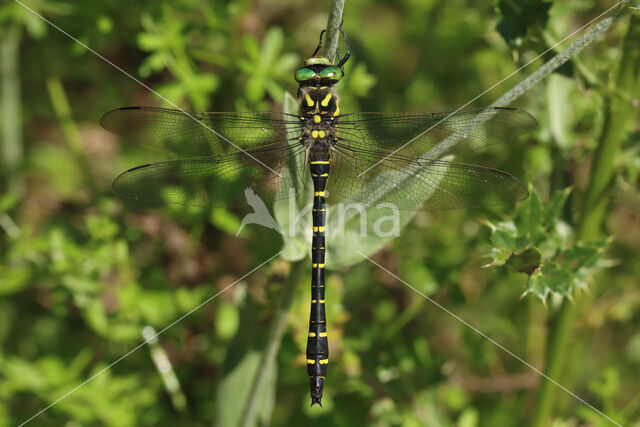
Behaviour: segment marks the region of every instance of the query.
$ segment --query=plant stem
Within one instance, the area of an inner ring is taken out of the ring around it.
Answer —
[[[581,239],[594,239],[598,236],[607,200],[605,194],[615,176],[616,170],[615,158],[632,129],[632,122],[636,115],[630,101],[614,95],[605,99],[605,117],[603,129],[595,154],[588,188],[585,198],[578,230]],[[615,83],[616,91],[634,96],[638,103],[638,91],[640,84],[640,33],[640,16],[633,14],[630,18],[627,33],[623,42],[622,55]]]
[[[283,290],[283,298],[277,312],[269,333],[263,356],[250,393],[240,426],[245,427],[250,427],[255,425],[257,412],[262,395],[262,391],[266,383],[267,378],[272,369],[275,365],[275,361],[285,328],[286,328],[288,315],[295,295],[296,289],[306,265],[306,259],[292,263],[287,281]]]
[[[577,240],[591,240],[599,237],[607,203],[606,190],[610,187],[616,171],[615,158],[625,140],[627,140],[634,114],[633,107],[629,101],[614,95],[605,97],[604,110],[605,121],[594,157],[589,183],[577,225]],[[635,94],[638,88],[640,69],[640,50],[637,45],[640,38],[640,17],[632,14],[627,33],[623,42],[621,61],[613,86],[624,93]],[[556,379],[562,374],[569,346],[576,308],[574,303],[565,298],[553,329],[552,340],[547,357],[546,376]],[[540,387],[533,426],[547,426],[556,400],[557,387],[545,380]]]
[[[2,94],[2,104],[1,108],[2,116],[2,144],[0,148],[0,164],[6,177],[8,190],[15,193],[20,193],[23,186],[19,173],[23,160],[22,131],[21,132],[22,114],[20,91],[20,77],[18,72],[19,64],[19,45],[22,31],[20,25],[7,25],[3,30],[3,35],[0,48],[0,67]]]
[[[335,61],[339,44],[340,33],[339,28],[341,24],[345,2],[345,0],[333,0],[328,19],[324,42],[323,55],[333,62]]]

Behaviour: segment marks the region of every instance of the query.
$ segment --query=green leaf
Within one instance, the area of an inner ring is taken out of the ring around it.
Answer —
[[[542,267],[531,275],[524,294],[533,293],[544,301],[551,292],[571,298],[576,288],[586,288],[588,280],[604,265],[603,260],[609,240],[591,242],[579,242],[561,252],[558,256],[548,260]]]
[[[497,29],[504,39],[511,45],[515,45],[519,43],[521,38],[525,37],[530,28],[534,27],[543,28],[545,27],[549,17],[549,13],[552,3],[539,0],[500,0],[498,4],[498,9],[501,14],[501,18],[498,23]]]
[[[563,252],[563,264],[575,270],[582,268],[590,268],[596,265],[603,255],[609,242],[605,241],[581,242]]]
[[[10,193],[0,195],[0,213],[7,212],[12,209],[17,205],[19,201],[19,197],[14,193],[8,192]]]
[[[291,53],[283,54],[284,36],[282,29],[278,27],[272,27],[266,33],[260,46],[254,37],[243,37],[243,43],[246,56],[237,60],[237,66],[248,78],[245,88],[245,96],[250,105],[255,106],[259,105],[265,97],[265,93],[278,102],[282,101],[283,89],[280,82],[287,82],[291,80],[293,68],[299,63],[299,56]]]
[[[242,306],[238,330],[243,332],[237,333],[227,353],[223,368],[223,375],[217,386],[215,403],[216,409],[216,425],[225,426],[238,426],[243,415],[243,410],[247,405],[258,370],[266,370],[269,374],[260,399],[258,413],[259,418],[266,426],[269,422],[275,400],[275,394],[278,374],[277,363],[268,366],[260,365],[264,357],[263,349],[265,336],[263,329],[255,327],[259,321],[256,308],[251,301],[247,300]]]
[[[570,135],[570,128],[572,124],[571,115],[571,103],[569,102],[570,92],[574,84],[574,80],[556,73],[548,77],[547,92],[549,111],[549,118],[551,131],[554,141],[561,149],[566,150],[571,148],[571,142],[573,138]]]
[[[105,335],[108,331],[108,320],[104,308],[103,304],[101,299],[97,298],[91,301],[88,305],[86,309],[85,314],[87,322],[94,330],[100,334]]]
[[[546,204],[543,214],[543,227],[547,228],[556,223],[560,218],[562,210],[568,198],[572,191],[573,190],[569,187],[562,190],[555,192],[551,200],[551,202]]]
[[[512,222],[503,222],[494,226],[492,230],[491,238],[491,242],[494,247],[499,250],[506,251],[513,251],[517,248],[515,248],[517,230],[515,224]]]
[[[542,208],[540,200],[536,192],[530,189],[530,197],[521,204],[516,221],[517,236],[525,236],[541,228],[542,222]]]
[[[216,312],[215,323],[216,335],[223,339],[229,339],[234,336],[237,331],[239,322],[239,315],[237,306],[226,301],[222,301],[218,306]]]
[[[550,293],[572,277],[561,278],[561,274],[553,274],[556,273],[561,273],[559,267],[555,264],[550,265],[547,265],[530,276],[527,286],[523,295],[531,293],[535,294],[541,301],[545,302]]]
[[[32,277],[32,269],[25,267],[12,267],[0,266],[0,289],[0,295],[4,296],[16,293],[30,285],[30,281]]]
[[[530,188],[530,198],[521,204],[514,221],[505,221],[495,224],[486,222],[491,229],[491,239],[492,247],[489,255],[492,260],[489,266],[506,265],[510,270],[529,275],[529,279],[524,294],[533,293],[544,302],[551,292],[570,298],[576,288],[585,288],[589,279],[604,264],[603,259],[608,241],[584,242],[570,243],[572,233],[570,228],[562,219],[562,210],[571,191],[569,188],[556,192],[549,203],[543,204],[534,189]]]
[[[231,235],[235,235],[242,225],[241,221],[238,217],[228,210],[223,208],[214,208],[211,212],[210,220],[211,224]]]

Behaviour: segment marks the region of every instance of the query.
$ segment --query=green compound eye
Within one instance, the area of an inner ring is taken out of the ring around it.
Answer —
[[[295,76],[296,81],[301,82],[307,81],[314,78],[316,74],[313,70],[310,69],[305,67],[300,67],[302,68],[297,69],[294,76]]]
[[[329,66],[321,70],[319,74],[323,79],[339,81],[343,76],[343,74],[340,68],[336,66]]]

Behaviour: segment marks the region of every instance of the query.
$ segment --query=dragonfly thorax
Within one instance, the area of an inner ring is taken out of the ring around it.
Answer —
[[[324,120],[330,121],[339,114],[339,109],[338,98],[334,89],[332,86],[319,86],[300,86],[298,93],[299,111],[300,115],[306,118],[314,119],[314,115],[319,115]]]
[[[336,133],[335,119],[339,113],[339,106],[337,96],[332,86],[301,86],[298,93],[299,109],[299,113],[301,118],[305,123],[303,131],[300,138],[301,142],[309,151],[309,160],[328,160],[331,147],[337,139]]]

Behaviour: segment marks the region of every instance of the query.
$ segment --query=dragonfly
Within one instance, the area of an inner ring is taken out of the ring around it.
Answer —
[[[317,54],[322,45],[323,30],[316,50],[296,71],[298,114],[275,112],[195,112],[144,106],[119,108],[106,113],[101,120],[102,126],[120,136],[172,152],[177,158],[138,166],[121,173],[112,184],[114,192],[123,197],[156,206],[168,204],[208,207],[243,207],[244,190],[249,188],[266,203],[304,195],[309,181],[313,184],[311,262],[311,300],[306,359],[312,405],[321,403],[328,369],[329,355],[325,292],[325,240],[328,196],[337,201],[348,201],[370,206],[382,199],[401,210],[441,210],[485,207],[518,202],[528,198],[528,188],[515,177],[503,171],[463,161],[466,157],[496,144],[512,141],[537,125],[534,117],[521,109],[501,107],[460,110],[448,113],[388,113],[378,112],[344,113],[340,108],[336,86],[344,76],[344,66],[352,54],[347,37],[341,25],[339,29],[346,46],[344,55],[337,49],[337,63]]]

